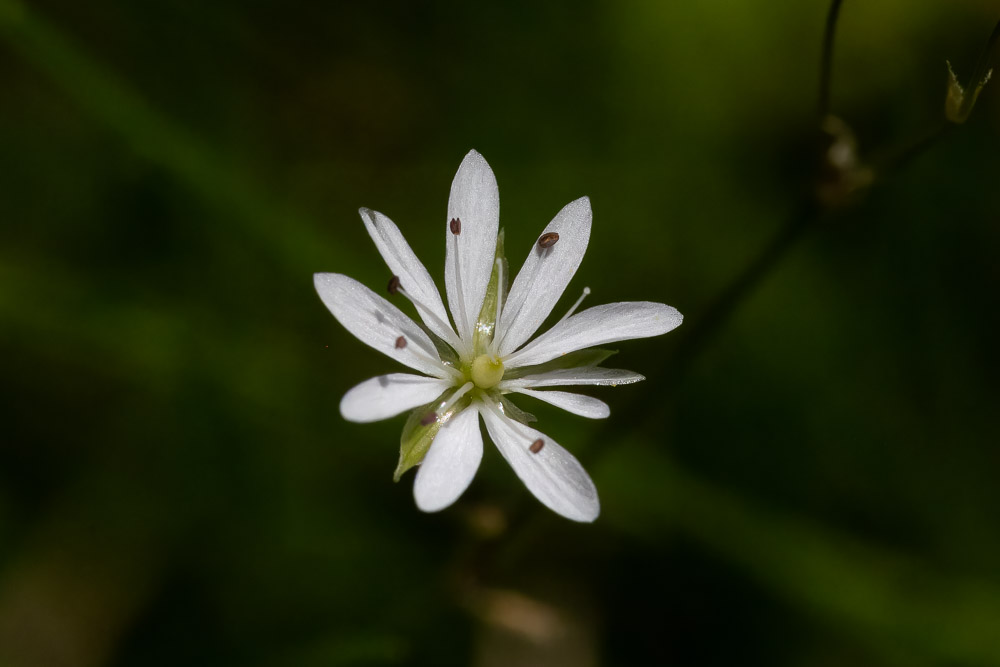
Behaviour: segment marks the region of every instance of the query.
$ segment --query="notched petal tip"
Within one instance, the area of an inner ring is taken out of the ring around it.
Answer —
[[[476,149],[472,149],[464,156],[456,174],[460,174],[464,171],[471,170],[476,173],[488,174],[489,178],[495,179],[492,169],[486,159]]]
[[[439,497],[435,497],[422,490],[417,484],[415,479],[413,487],[413,495],[416,507],[420,511],[428,514],[441,512],[451,506],[457,501],[457,497],[451,499],[445,500]],[[420,465],[417,468],[417,474],[420,475]]]
[[[451,506],[449,505],[433,505],[429,503],[421,497],[415,495],[414,498],[417,509],[427,514],[438,513]]]
[[[328,272],[318,272],[313,274],[314,282],[314,287],[319,291],[323,288],[328,286],[336,280],[336,277],[342,275]]]
[[[494,173],[487,160],[476,150],[472,149],[465,155],[456,172],[456,180],[460,176],[467,178],[472,177],[476,179],[482,179],[481,183],[485,185],[489,185],[493,188],[497,187]]]
[[[580,221],[589,226],[592,222],[593,216],[593,211],[591,202],[588,196],[582,196],[570,202],[563,207],[562,214],[571,214],[579,217]]]
[[[342,397],[339,407],[339,411],[341,418],[348,422],[357,423],[368,423],[370,420],[361,419],[354,417],[347,406],[346,408],[344,400]]]
[[[356,423],[369,423],[391,418],[407,411],[428,403],[448,388],[449,381],[415,375],[400,373],[394,373],[371,378],[351,388],[342,398],[339,406],[340,414],[345,420]]]
[[[493,268],[499,217],[499,195],[496,180],[492,170],[484,158],[475,151],[470,151],[462,162],[452,181],[445,221],[447,238],[445,281],[449,309],[456,321],[457,332],[465,343],[470,344],[475,324]]]
[[[378,211],[365,207],[360,207],[358,210],[364,224],[373,229],[379,229],[378,219],[380,215]]]

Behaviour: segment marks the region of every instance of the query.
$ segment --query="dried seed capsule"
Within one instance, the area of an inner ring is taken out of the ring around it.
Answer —
[[[538,240],[538,246],[543,249],[547,249],[555,245],[555,244],[559,239],[559,234],[555,232],[549,232],[542,235]]]
[[[400,287],[400,279],[397,275],[393,275],[387,285],[387,290],[391,296],[397,294]]]
[[[450,232],[456,236],[461,234],[461,222],[460,218],[452,218],[449,224]]]
[[[426,426],[431,424],[437,420],[438,416],[436,412],[430,412],[421,419],[420,422],[421,425]]]
[[[543,448],[545,444],[543,438],[538,438],[533,442],[529,448],[529,451],[533,454],[538,454]]]
[[[407,341],[404,336],[399,336],[395,342],[395,349],[402,349],[406,347]]]

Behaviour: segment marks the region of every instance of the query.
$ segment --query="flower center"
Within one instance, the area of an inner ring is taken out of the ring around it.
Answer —
[[[502,362],[499,357],[487,354],[483,354],[476,357],[472,363],[471,376],[473,383],[480,388],[485,389],[492,388],[500,382],[504,374],[504,367]]]

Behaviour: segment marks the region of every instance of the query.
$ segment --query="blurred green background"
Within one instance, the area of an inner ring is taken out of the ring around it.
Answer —
[[[698,319],[801,208],[814,184],[818,66],[826,4],[820,1],[391,3],[0,0],[0,665],[6,667],[128,665],[1000,665],[1000,499],[997,425],[1000,96],[988,85],[970,120],[830,214],[817,215],[712,333]],[[402,418],[365,426],[343,422],[336,405],[351,385],[398,368],[345,333],[311,288],[314,271],[342,271],[379,290],[389,276],[356,213],[364,205],[394,218],[440,284],[444,253],[442,228],[451,178],[469,148],[481,151],[497,173],[511,264],[518,266],[539,231],[565,203],[586,193],[595,210],[592,244],[565,303],[589,284],[593,303],[642,299],[668,302],[686,315],[685,326],[662,338],[622,344],[612,364],[647,374],[645,384],[591,392],[612,405],[610,422],[596,426],[524,397],[519,403],[587,465],[601,492],[603,513],[594,526],[565,522],[534,501],[490,445],[476,481],[458,504],[436,516],[419,513],[412,502],[412,475],[392,484]],[[947,57],[966,80],[999,14],[989,0],[846,2],[836,36],[832,109],[856,131],[862,157],[890,154],[937,126],[942,116]]]

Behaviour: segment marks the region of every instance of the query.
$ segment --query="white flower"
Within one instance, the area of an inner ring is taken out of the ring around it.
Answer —
[[[587,348],[622,340],[660,335],[677,327],[683,318],[675,308],[652,302],[622,302],[593,307],[573,315],[589,288],[557,324],[528,343],[555,305],[582,261],[589,239],[592,213],[586,196],[565,206],[532,244],[526,261],[507,293],[497,185],[492,170],[482,156],[473,150],[464,159],[452,183],[446,221],[446,292],[454,329],[435,284],[394,223],[380,213],[361,208],[363,222],[393,274],[388,291],[411,300],[424,324],[417,324],[394,305],[347,275],[316,273],[315,286],[324,303],[343,326],[363,342],[424,375],[397,373],[372,378],[349,390],[339,406],[344,419],[360,423],[385,419],[415,408],[404,431],[397,477],[408,468],[420,463],[413,489],[418,508],[432,513],[451,505],[471,483],[482,457],[483,446],[479,423],[480,415],[497,448],[532,493],[552,510],[574,521],[593,521],[599,514],[599,499],[592,480],[574,456],[546,435],[526,424],[533,418],[517,409],[505,396],[511,393],[526,394],[587,418],[606,418],[611,410],[604,402],[588,396],[543,388],[571,385],[620,385],[644,380],[638,373],[596,366],[611,353]]]

